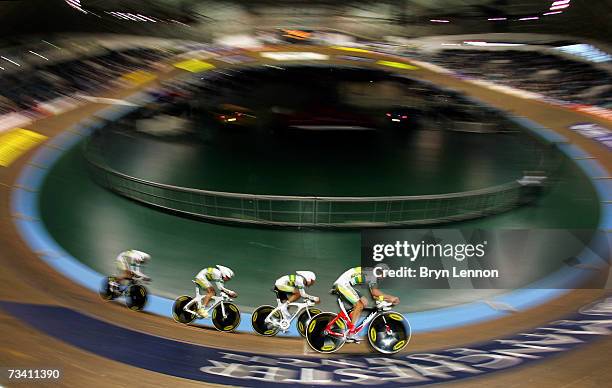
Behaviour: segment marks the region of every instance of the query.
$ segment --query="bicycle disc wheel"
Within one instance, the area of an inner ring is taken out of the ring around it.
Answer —
[[[298,316],[296,326],[299,333],[302,337],[306,337],[306,329],[309,322],[311,318],[321,313],[321,310],[314,308],[310,308],[307,310],[305,310]],[[310,315],[307,313],[310,312]]]
[[[99,295],[105,300],[112,300],[116,297],[115,293],[111,290],[110,286],[110,282],[115,280],[115,278],[111,277],[105,277],[101,284],[101,286],[99,290]]]
[[[224,302],[225,316],[224,318],[223,314],[222,305],[218,304],[213,310],[212,315],[212,320],[213,324],[217,330],[226,332],[230,332],[235,330],[238,326],[241,318],[240,313],[238,307],[234,303],[228,302]]]
[[[373,319],[368,328],[368,340],[373,349],[381,353],[390,354],[396,353],[400,351],[409,343],[411,335],[411,330],[408,322],[401,314],[394,312],[384,312]]]
[[[175,321],[184,324],[188,324],[194,321],[197,315],[191,313],[184,310],[184,308],[187,304],[193,300],[193,297],[186,295],[182,295],[175,299],[173,306],[173,317]]]
[[[340,349],[346,341],[344,335],[347,328],[345,322],[341,320],[337,320],[330,329],[330,332],[342,335],[341,337],[337,337],[325,332],[326,328],[331,321],[338,315],[334,313],[320,313],[311,319],[308,325],[306,333],[306,339],[310,347],[314,350],[321,353],[332,353]]]
[[[274,306],[264,305],[259,307],[253,312],[252,317],[252,325],[254,330],[259,334],[265,336],[274,336],[279,332],[280,328],[271,324],[265,322],[266,319],[274,309]],[[277,320],[281,320],[281,315],[278,310],[274,315]]]
[[[134,284],[129,287],[126,296],[126,304],[130,309],[135,311],[139,311],[143,309],[146,303],[147,299],[147,291],[145,287],[138,284]]]

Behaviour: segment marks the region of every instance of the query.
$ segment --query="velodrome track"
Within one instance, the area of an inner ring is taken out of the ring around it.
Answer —
[[[17,367],[58,367],[63,369],[62,384],[69,386],[107,386],[111,380],[120,386],[169,386],[179,384],[187,386],[216,381],[224,384],[265,386],[267,382],[261,379],[221,378],[217,375],[199,372],[200,367],[209,365],[206,349],[215,348],[273,356],[292,356],[309,359],[316,356],[305,352],[303,340],[289,338],[265,338],[247,334],[224,334],[201,328],[181,326],[165,318],[147,314],[133,313],[121,305],[104,303],[97,295],[76,285],[43,263],[22,240],[14,225],[15,214],[11,214],[10,195],[19,174],[32,154],[30,150],[7,168],[0,168],[0,262],[3,269],[0,273],[0,323],[3,334],[0,338],[0,366]],[[503,372],[460,375],[471,379],[451,383],[457,385],[486,384],[492,386],[516,386],[526,384],[541,386],[604,386],[612,377],[608,355],[612,353],[612,341],[606,335],[598,335],[596,340],[564,352],[551,352],[554,356]],[[498,320],[443,331],[415,335],[407,351],[411,353],[435,351],[473,344],[500,343],[493,340],[529,331],[560,318],[570,317],[581,307],[606,295],[602,290],[576,290],[531,310],[515,313]],[[411,75],[459,90],[488,103],[526,117],[562,135],[594,157],[609,173],[612,168],[612,156],[604,147],[567,129],[570,125],[580,122],[591,122],[609,126],[608,121],[543,103],[502,94],[441,74],[422,69],[411,70]],[[92,103],[60,115],[40,120],[27,127],[50,138],[106,106]],[[103,97],[122,98],[135,92],[131,89],[112,93]],[[455,381],[454,373],[448,376],[419,382]],[[329,52],[325,49],[290,47],[291,51],[300,50]],[[166,74],[159,74],[159,79],[171,78],[181,72],[175,70]],[[186,343],[197,345],[185,353],[180,353]],[[165,351],[146,351],[147,344]],[[366,347],[347,347],[362,352]],[[529,361],[537,361],[538,357],[524,358]],[[372,54],[359,53],[364,56],[376,56]]]

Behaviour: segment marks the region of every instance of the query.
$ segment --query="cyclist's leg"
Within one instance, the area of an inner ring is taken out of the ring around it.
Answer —
[[[129,266],[122,260],[118,260],[116,261],[115,262],[117,271],[117,275],[115,279],[118,284],[120,284],[125,280],[131,279],[132,277],[132,272]]]
[[[351,314],[351,321],[353,325],[356,325],[362,312],[365,307],[367,307],[367,300],[365,297],[361,296],[358,301],[354,304],[354,306],[353,310]]]
[[[367,300],[363,297],[349,284],[338,284],[337,289],[342,297],[350,304],[353,306],[353,311],[351,314],[351,321],[354,326],[357,322],[363,309],[367,304]]]
[[[289,317],[289,313],[287,308],[288,304],[292,302],[295,295],[297,293],[299,298],[299,291],[294,287],[286,285],[276,285],[276,288],[282,292],[285,299],[281,305],[280,309],[284,317]]]
[[[208,305],[213,296],[217,295],[216,294],[215,288],[211,285],[206,288],[206,294],[203,299],[202,304],[202,308],[206,308]]]
[[[120,270],[118,275],[114,278],[117,284],[114,286],[119,287],[127,280],[131,280],[133,277],[132,271],[125,269],[121,269],[123,270]]]
[[[290,303],[292,303],[300,299],[301,295],[298,289],[296,287],[293,292],[288,298],[287,302]]]
[[[291,293],[288,293],[279,289],[279,287],[275,285],[274,290],[277,296],[281,303],[283,303],[287,301],[290,294]]]

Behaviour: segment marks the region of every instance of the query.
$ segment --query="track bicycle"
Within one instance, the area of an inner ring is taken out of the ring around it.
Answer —
[[[240,322],[241,318],[240,312],[236,304],[232,303],[233,299],[225,292],[220,292],[219,296],[212,296],[209,307],[205,309],[209,314],[215,328],[220,331],[227,332],[232,332],[237,328]],[[193,306],[198,304],[205,296],[200,294],[200,288],[196,285],[195,297],[187,295],[183,295],[176,298],[173,304],[173,317],[176,322],[187,324],[191,324],[194,320],[203,318]]]
[[[338,295],[338,303],[341,311],[337,314],[328,312],[321,313],[313,317],[308,325],[306,333],[306,339],[310,347],[314,350],[321,353],[332,353],[338,351],[347,341],[358,342],[360,341],[347,338],[349,331],[360,332],[365,329],[369,345],[378,352],[386,354],[393,354],[399,352],[408,345],[411,337],[411,328],[409,322],[399,313],[391,310],[391,305],[387,302],[376,302],[376,307],[363,309],[370,312],[358,325],[353,325],[350,317],[339,294],[334,289],[332,293]]]
[[[301,336],[305,338],[305,330],[312,317],[322,312],[319,308],[313,308],[315,302],[310,299],[306,299],[301,302],[294,302],[287,305],[288,316],[284,316],[281,309],[282,302],[276,289],[272,289],[276,293],[277,307],[266,305],[259,306],[252,314],[252,326],[257,333],[264,336],[275,336],[279,331],[284,333],[288,331],[292,322],[296,319],[296,327]]]
[[[149,278],[136,277],[130,278],[128,284],[123,285],[118,283],[115,276],[109,276],[104,278],[99,293],[102,298],[108,301],[116,299],[122,296],[125,297],[126,306],[132,310],[139,311],[143,309],[146,304],[148,292],[146,288],[142,283],[147,282]]]

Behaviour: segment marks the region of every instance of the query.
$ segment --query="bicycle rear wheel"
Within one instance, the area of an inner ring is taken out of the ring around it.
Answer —
[[[252,325],[254,330],[259,334],[265,336],[274,336],[279,332],[280,328],[273,325],[265,322],[269,315],[274,310],[274,306],[264,305],[259,307],[253,312],[252,317]],[[273,318],[279,321],[282,317],[279,311],[274,314]]]
[[[330,332],[335,333],[342,336],[334,336],[326,332],[326,328],[331,321],[338,315],[334,313],[325,312],[317,315],[312,318],[309,323],[306,332],[306,339],[310,347],[314,350],[321,353],[333,353],[340,349],[346,342],[345,336],[345,332],[347,329],[345,322],[339,319],[330,327]]]
[[[112,300],[116,298],[118,296],[111,290],[110,283],[111,281],[115,281],[115,277],[105,277],[101,284],[101,286],[99,290],[99,295],[105,300]]]
[[[173,306],[173,317],[175,321],[184,324],[188,324],[194,321],[196,317],[196,315],[184,310],[184,308],[187,304],[193,300],[193,297],[186,295],[182,295],[175,299]]]

